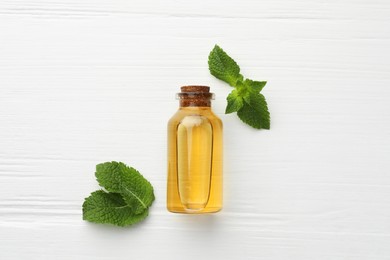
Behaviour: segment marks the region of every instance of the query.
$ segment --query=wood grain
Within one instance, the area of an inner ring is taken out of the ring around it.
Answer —
[[[79,1],[3,0],[0,6],[0,259],[118,259],[127,257],[136,259],[281,259],[323,259],[386,260],[390,258],[390,34],[390,2],[384,0],[278,1],[150,1]],[[225,138],[225,210],[215,215],[193,216],[169,214],[165,208],[166,170],[166,123],[178,106],[174,96],[180,86],[189,84],[210,85],[217,96],[212,108],[224,120]],[[109,160],[124,161],[141,171],[154,185],[157,197],[147,221],[133,228],[125,229],[82,222],[81,207],[84,198],[98,187],[94,177],[94,165]],[[269,103],[272,121],[270,131],[255,131],[241,123],[235,115],[224,115],[225,99],[231,88],[210,76],[207,67],[207,54],[217,42],[240,64],[245,77],[269,81],[263,92]]]

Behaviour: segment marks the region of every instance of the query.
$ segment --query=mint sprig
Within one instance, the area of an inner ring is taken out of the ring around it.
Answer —
[[[135,214],[140,214],[150,206],[155,199],[152,186],[136,169],[127,166],[123,163],[119,162],[106,162],[96,166],[96,171],[95,175],[100,186],[104,187],[107,191],[111,192],[120,193],[124,200],[132,209]]]
[[[124,163],[112,161],[96,165],[96,171],[95,175],[100,186],[106,190],[100,190],[93,192],[90,196],[86,198],[83,204],[83,219],[95,223],[107,223],[119,226],[126,226],[135,224],[145,219],[148,215],[149,209],[155,198],[152,185],[135,169],[127,166]]]
[[[134,224],[140,222],[148,216],[148,209],[139,214],[135,214],[132,209],[124,200],[121,194],[115,193],[108,193],[102,190],[94,191],[90,196],[85,199],[83,206],[83,219],[91,222],[105,224],[113,224],[119,226],[126,226]]]
[[[217,78],[227,83],[231,86],[235,88],[227,97],[227,105],[225,113],[227,114],[237,112],[238,117],[245,123],[257,129],[270,129],[270,115],[265,97],[259,92],[263,89],[267,82],[265,81],[256,81],[244,78],[240,73],[240,68],[236,62],[221,48],[217,45],[215,45],[208,58],[208,62],[210,73]]]

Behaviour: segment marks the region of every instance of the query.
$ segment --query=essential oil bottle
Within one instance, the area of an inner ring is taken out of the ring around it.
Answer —
[[[215,97],[208,86],[183,86],[177,95],[180,105],[179,109],[168,122],[168,173],[167,196],[167,209],[172,212],[181,213],[188,213],[192,214],[217,212],[221,210],[222,206],[222,190],[223,152],[222,145],[223,141],[222,130],[222,121],[215,115],[211,109],[211,100]]]

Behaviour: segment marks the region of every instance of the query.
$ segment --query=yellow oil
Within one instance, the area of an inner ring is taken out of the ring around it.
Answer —
[[[222,207],[222,121],[212,112],[210,107],[181,107],[175,115],[170,120],[168,124],[168,176],[167,199],[167,207],[169,211],[181,213],[195,213],[218,212]]]

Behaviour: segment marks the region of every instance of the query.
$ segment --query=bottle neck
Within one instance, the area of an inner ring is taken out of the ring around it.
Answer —
[[[185,107],[198,108],[196,107],[201,108],[199,107],[206,108],[211,108],[211,100],[204,99],[180,99],[179,104],[180,108],[187,108]]]
[[[190,107],[192,106],[184,107],[181,106],[180,105],[179,110],[194,111],[200,111],[198,110],[207,111],[212,111],[212,108],[210,107],[202,107],[194,106]]]

